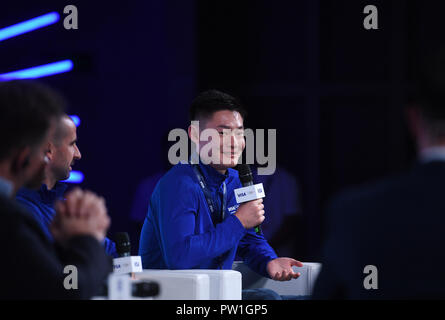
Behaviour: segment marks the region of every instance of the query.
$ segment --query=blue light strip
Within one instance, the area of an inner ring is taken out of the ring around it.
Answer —
[[[33,79],[52,75],[65,72],[71,71],[73,68],[73,62],[70,60],[64,60],[62,61],[56,62],[44,65],[21,70],[7,73],[3,74],[0,74],[0,81],[5,81],[19,79]]]
[[[84,178],[84,176],[82,172],[78,171],[71,171],[70,176],[68,179],[62,181],[62,182],[71,183],[79,183],[83,182]]]
[[[1,29],[0,30],[0,41],[2,41],[22,34],[44,27],[57,22],[61,16],[56,12],[52,12],[26,21],[18,23],[14,25]]]
[[[80,118],[76,115],[69,115],[70,117],[73,121],[76,127],[78,127],[79,126],[81,122]]]

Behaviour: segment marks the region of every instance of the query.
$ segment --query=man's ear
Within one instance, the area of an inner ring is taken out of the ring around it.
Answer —
[[[25,169],[26,169],[29,164],[30,159],[31,155],[31,148],[27,146],[17,151],[13,157],[11,163],[11,169],[14,174],[15,174],[19,173]]]
[[[48,159],[50,161],[54,158],[52,158],[54,155],[54,149],[55,149],[53,144],[50,142],[48,142],[46,148],[45,155]]]

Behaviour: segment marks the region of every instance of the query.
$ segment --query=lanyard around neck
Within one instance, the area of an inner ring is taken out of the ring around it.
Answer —
[[[197,179],[206,199],[207,204],[211,213],[212,219],[215,225],[220,222],[224,220],[226,208],[226,193],[227,193],[225,180],[223,183],[223,198],[221,211],[218,217],[216,210],[217,206],[214,203],[211,193],[199,168],[197,164],[192,164],[192,167],[196,175]]]

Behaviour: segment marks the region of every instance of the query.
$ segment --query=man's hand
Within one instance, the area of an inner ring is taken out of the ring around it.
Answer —
[[[56,215],[50,227],[52,233],[56,241],[65,241],[74,236],[79,235],[90,235],[94,237],[99,241],[103,241],[110,223],[110,218],[108,217],[104,199],[91,192],[77,188],[66,195],[66,201],[60,201],[55,204],[56,211]]]
[[[241,204],[237,211],[235,215],[240,221],[244,228],[249,229],[257,226],[261,224],[265,219],[264,214],[264,210],[263,199],[256,199],[258,200],[251,201]]]
[[[291,258],[277,258],[270,261],[267,265],[267,271],[270,276],[273,280],[282,281],[286,281],[297,278],[302,274],[298,273],[295,273],[292,268],[292,266],[302,267],[304,265],[298,261]]]

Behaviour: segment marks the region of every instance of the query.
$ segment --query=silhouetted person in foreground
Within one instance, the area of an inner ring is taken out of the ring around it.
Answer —
[[[445,298],[445,252],[443,248],[445,239],[445,51],[441,51],[421,69],[419,94],[406,112],[410,128],[416,140],[418,155],[418,161],[411,171],[343,193],[333,200],[327,213],[328,231],[323,253],[323,267],[315,286],[313,298],[318,299],[418,299]]]

